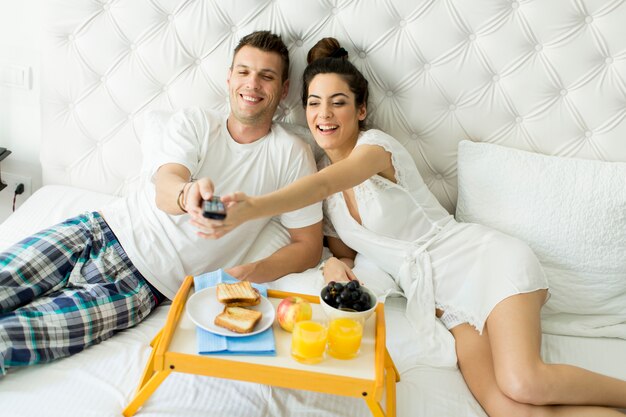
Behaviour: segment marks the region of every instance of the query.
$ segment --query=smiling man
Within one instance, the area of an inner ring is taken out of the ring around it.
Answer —
[[[136,193],[94,212],[81,214],[15,244],[0,256],[0,377],[11,367],[46,362],[78,352],[140,322],[165,298],[172,299],[186,275],[194,275],[222,268],[237,278],[257,282],[270,281],[292,272],[300,272],[318,264],[322,250],[321,204],[317,204],[279,216],[278,220],[288,232],[291,241],[279,238],[284,245],[265,258],[245,262],[257,237],[270,224],[268,219],[251,222],[220,241],[205,239],[211,223],[202,217],[200,206],[202,199],[239,190],[254,195],[273,191],[317,170],[309,145],[272,122],[277,107],[288,91],[289,52],[279,36],[261,30],[244,37],[236,47],[228,79],[231,112],[225,116],[199,108],[182,109],[171,116],[164,132],[147,139],[153,148],[145,156],[142,185]]]
[[[267,220],[252,224],[230,239],[218,241],[202,239],[209,224],[202,215],[201,200],[237,190],[246,190],[251,194],[261,194],[281,187],[317,170],[309,145],[273,123],[273,116],[281,100],[288,94],[289,52],[279,36],[266,31],[259,31],[246,36],[237,44],[227,79],[231,112],[227,117],[199,108],[184,109],[174,114],[167,125],[165,134],[156,147],[150,164],[156,195],[148,194],[141,210],[142,216],[131,216],[134,209],[129,208],[121,220],[136,217],[134,227],[120,222],[118,237],[129,256],[152,285],[169,298],[173,297],[185,274],[196,274],[223,267],[233,276],[255,282],[270,281],[292,272],[300,272],[317,264],[321,255],[321,207],[316,205],[281,216],[279,221],[289,232],[292,242],[266,258],[252,263],[240,264],[257,236],[267,224]],[[112,214],[102,211],[106,220],[112,219]],[[147,239],[144,230],[149,230],[151,234]],[[137,224],[141,233],[135,231]]]
[[[262,138],[266,133],[279,103],[287,94],[289,85],[288,74],[289,59],[287,55],[279,55],[270,51],[265,51],[246,43],[242,43],[236,49],[228,79],[231,110],[232,117],[229,117],[228,126],[235,140],[254,141],[259,134]],[[231,129],[244,128],[247,132],[242,139]],[[267,47],[272,48],[268,42]],[[254,33],[251,37],[257,37]]]

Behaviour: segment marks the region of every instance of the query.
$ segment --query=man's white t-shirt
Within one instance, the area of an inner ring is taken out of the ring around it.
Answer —
[[[101,212],[133,263],[144,277],[167,298],[172,299],[186,275],[194,275],[240,264],[259,233],[271,219],[265,218],[245,223],[218,240],[208,240],[196,236],[197,229],[189,224],[189,215],[170,215],[158,209],[155,203],[155,189],[152,179],[159,166],[169,163],[178,163],[188,168],[194,178],[208,177],[214,182],[216,196],[242,190],[249,195],[259,195],[279,189],[299,178],[316,172],[316,166],[310,146],[303,140],[289,133],[279,125],[273,124],[268,135],[250,144],[240,144],[234,141],[228,132],[226,124],[227,118],[199,108],[180,110],[172,115],[161,138],[145,138],[156,141],[151,151],[147,152],[140,191],[105,208]],[[321,202],[298,210],[280,215],[280,223],[287,228],[302,228],[316,223],[322,220]]]

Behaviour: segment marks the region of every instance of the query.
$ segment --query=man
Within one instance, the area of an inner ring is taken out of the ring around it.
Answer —
[[[0,373],[5,374],[8,367],[45,362],[75,353],[143,320],[165,298],[173,298],[185,275],[194,275],[223,267],[236,278],[259,282],[270,281],[291,272],[299,272],[316,265],[321,255],[321,205],[312,206],[281,216],[280,221],[288,230],[292,242],[263,259],[242,264],[256,237],[267,224],[268,220],[251,223],[229,239],[213,240],[203,238],[209,224],[201,215],[200,203],[214,194],[241,190],[250,194],[262,194],[279,188],[298,178],[315,172],[315,163],[308,145],[271,122],[276,108],[288,91],[288,51],[280,38],[268,32],[255,32],[243,38],[236,48],[228,77],[231,112],[226,118],[198,108],[181,110],[172,116],[162,137],[156,138],[145,164],[147,171],[140,191],[97,212],[83,214],[23,240],[0,255]]]

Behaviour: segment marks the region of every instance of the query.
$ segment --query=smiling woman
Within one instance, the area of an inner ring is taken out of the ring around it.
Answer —
[[[347,59],[337,42],[323,38],[308,56],[323,56],[310,62],[304,72],[302,98],[310,131],[327,156],[318,164],[319,172],[266,195],[251,197],[239,192],[223,198],[229,205],[227,218],[216,227],[215,237],[219,237],[244,221],[292,210],[323,199],[328,246],[334,256],[327,260],[323,272],[326,281],[350,281],[356,253],[362,254],[394,278],[408,300],[406,314],[423,341],[415,353],[421,361],[440,366],[459,366],[469,389],[489,415],[513,415],[541,413],[545,415],[616,416],[621,415],[608,407],[625,407],[626,382],[572,366],[548,365],[541,358],[537,336],[540,332],[540,310],[547,297],[547,281],[539,261],[528,245],[517,239],[478,224],[458,223],[440,204],[425,184],[407,150],[395,139],[379,130],[361,130],[367,114],[367,85],[362,75]],[[589,387],[603,387],[599,392]]]
[[[309,86],[306,107],[306,116],[308,125],[317,143],[333,161],[344,159],[353,149],[357,141],[359,130],[359,122],[365,120],[367,112],[365,103],[357,104],[354,95],[342,77],[336,74],[321,74],[314,78]]]

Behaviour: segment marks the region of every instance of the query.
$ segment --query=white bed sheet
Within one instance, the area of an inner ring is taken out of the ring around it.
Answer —
[[[48,364],[13,370],[4,378],[0,379],[0,416],[13,417],[96,417],[118,416],[132,397],[150,351],[149,342],[163,325],[169,306],[160,307],[144,322],[76,355]],[[218,379],[174,373],[168,377],[136,415],[145,417],[282,416],[370,416],[369,411],[362,400]],[[416,365],[412,359],[412,349],[419,341],[403,314],[405,302],[403,298],[389,298],[385,309],[388,333],[388,348],[403,379],[397,386],[397,400],[398,416],[443,417],[486,417],[469,392],[458,370],[435,369]],[[17,213],[0,225],[0,249],[31,233],[85,210],[94,210],[116,197],[63,186],[46,186],[38,191],[21,206]],[[544,356],[548,361],[571,363],[621,378],[626,378],[626,362],[622,360],[626,345],[625,340],[569,337],[545,335],[543,345]],[[293,274],[275,283],[273,287],[286,290],[298,289],[310,292],[319,285],[319,271],[311,270],[302,274]]]

